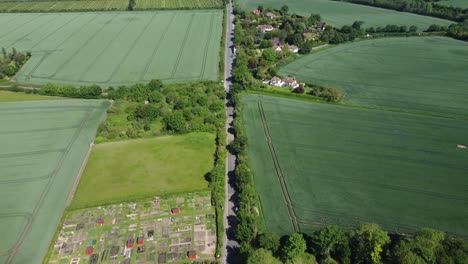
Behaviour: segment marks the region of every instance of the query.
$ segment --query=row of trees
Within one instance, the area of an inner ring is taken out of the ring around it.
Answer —
[[[468,9],[464,9],[456,7],[444,5],[440,5],[433,1],[427,0],[341,0],[344,1],[359,4],[372,6],[389,9],[406,12],[409,12],[424,15],[442,18],[458,22],[468,19]]]
[[[17,72],[26,62],[31,56],[30,52],[26,53],[19,52],[14,48],[12,48],[12,52],[11,53],[7,52],[5,48],[2,48],[2,56],[0,59],[0,79],[2,79],[6,77],[10,77],[14,76]]]

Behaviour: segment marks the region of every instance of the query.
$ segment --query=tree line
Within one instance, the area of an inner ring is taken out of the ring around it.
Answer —
[[[352,3],[365,5],[405,12],[409,12],[418,14],[422,15],[431,16],[454,21],[461,22],[468,19],[468,9],[456,7],[436,4],[438,3],[433,1],[427,0],[336,0],[339,1],[343,1]]]

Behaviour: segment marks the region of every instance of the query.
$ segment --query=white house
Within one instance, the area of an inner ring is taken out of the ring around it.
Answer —
[[[274,51],[279,52],[283,51],[283,45],[274,45],[272,48]]]
[[[293,45],[289,45],[289,50],[294,53],[298,53],[299,49],[297,46]]]
[[[284,84],[284,86],[286,86],[291,88],[295,88],[299,87],[299,85],[295,78],[293,77],[286,77],[282,80]]]
[[[272,78],[269,83],[270,83],[270,85],[278,87],[283,87],[284,85],[284,84],[283,80],[278,77],[277,78],[276,76]]]
[[[258,28],[256,29],[258,29],[262,32],[268,32],[274,30],[274,27],[271,25],[260,25],[256,27]]]

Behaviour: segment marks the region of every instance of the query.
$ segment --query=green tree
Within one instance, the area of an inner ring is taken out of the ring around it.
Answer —
[[[416,235],[414,240],[412,242],[413,252],[417,253],[425,262],[430,263],[436,263],[436,258],[437,252],[443,249],[442,244],[443,239],[444,241],[445,235],[443,232],[428,228],[424,228],[419,231]]]
[[[319,253],[322,258],[325,259],[329,258],[331,253],[338,244],[345,245],[349,244],[349,239],[346,233],[341,228],[333,226],[327,226],[316,232],[312,236],[312,246],[315,250],[315,251]]]
[[[265,232],[267,233],[263,233],[258,236],[258,242],[259,246],[265,249],[272,251],[273,253],[277,251],[280,245],[280,240],[279,236],[275,233],[271,232]]]
[[[277,259],[273,257],[272,252],[261,248],[261,249],[254,250],[254,251],[250,253],[249,258],[248,256],[247,264],[281,264],[281,262]]]
[[[282,249],[282,257],[286,260],[293,261],[301,254],[305,252],[306,248],[306,242],[303,237],[302,234],[296,233],[294,233],[289,237],[284,246]]]
[[[266,49],[262,52],[262,58],[269,62],[275,62],[277,59],[276,54],[274,50],[270,48]]]
[[[288,5],[284,5],[280,8],[282,9],[280,10],[282,15],[286,15],[289,10],[289,9]]]
[[[184,116],[182,111],[178,110],[177,110],[168,115],[165,119],[166,129],[170,131],[172,131],[176,133],[182,133],[186,132],[186,124]]]
[[[267,40],[262,40],[259,47],[261,49],[269,48],[273,47],[273,43],[271,41]]]
[[[355,230],[352,239],[351,244],[354,256],[353,257],[353,263],[381,263],[381,254],[385,245],[389,243],[390,239],[388,235],[385,231],[381,230],[377,224],[365,224],[361,225],[359,229]]]
[[[161,90],[162,87],[163,89],[163,84],[161,80],[156,80],[155,79],[151,80],[148,84],[148,88],[152,91],[157,91]]]

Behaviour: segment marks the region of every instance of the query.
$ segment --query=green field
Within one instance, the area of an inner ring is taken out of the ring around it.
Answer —
[[[425,37],[423,38],[401,38],[381,39],[342,45],[307,56],[292,63],[281,69],[280,74],[296,76],[300,80],[334,87],[345,92],[344,103],[378,107],[385,107],[389,108],[449,115],[468,116],[468,43],[441,37]]]
[[[46,253],[49,242],[52,238],[66,205],[66,201],[89,147],[94,138],[97,127],[104,115],[109,103],[104,101],[88,100],[56,100],[52,101],[14,102],[5,102],[0,104],[0,173],[1,177],[0,194],[0,232],[2,236],[0,243],[0,263],[40,263]]]
[[[364,27],[371,27],[384,26],[388,24],[407,25],[416,25],[420,31],[428,28],[432,24],[449,25],[455,22],[446,20],[390,10],[336,1],[326,0],[290,0],[286,2],[283,0],[239,0],[239,6],[244,9],[251,10],[262,4],[265,8],[270,7],[279,8],[286,4],[289,6],[289,12],[307,16],[311,14],[320,14],[323,20],[335,26],[351,25],[355,21],[365,21]]]
[[[62,12],[85,11],[123,11],[127,10],[129,2],[128,0],[31,0],[27,1],[9,0],[0,0],[0,12]],[[136,4],[135,9],[143,10],[154,9],[197,9],[218,8],[222,8],[223,6],[222,0],[136,0]]]
[[[249,141],[249,162],[254,173],[256,187],[260,196],[262,210],[267,228],[280,234],[292,233],[295,225],[298,231],[309,233],[316,227],[329,224],[353,227],[365,222],[375,222],[390,232],[413,232],[422,227],[430,227],[463,236],[468,236],[466,204],[468,200],[466,173],[468,169],[468,149],[457,148],[458,144],[468,145],[468,121],[464,120],[398,112],[309,102],[265,96],[247,95],[242,98],[244,124]],[[282,176],[284,186],[278,183]],[[271,146],[266,139],[271,139]],[[290,219],[288,212],[292,212]]]
[[[436,2],[437,4],[451,6],[463,8],[468,8],[468,1],[466,0],[442,0],[438,2]]]
[[[60,99],[62,98],[54,97],[44,96],[32,94],[28,94],[17,92],[0,91],[0,102],[24,101],[45,100],[51,100]]]
[[[60,12],[69,11],[95,11],[99,10],[103,11],[118,10],[123,11],[127,9],[128,5],[128,1],[122,0],[73,0],[43,1],[4,1],[0,0],[0,12]]]
[[[181,9],[185,8],[192,9],[203,8],[201,9],[212,8],[223,8],[223,0],[136,0],[136,4],[135,9],[143,10],[160,9]]]
[[[178,82],[204,80],[217,80],[221,29],[222,10],[200,10],[196,11],[132,12],[53,13],[27,14],[0,14],[0,47],[10,48],[14,47],[19,51],[32,51],[32,56],[15,78],[21,83],[44,84],[49,82],[64,83],[75,85],[96,84],[106,87],[144,82],[154,79],[160,79],[166,82]]]
[[[71,206],[75,208],[94,206],[102,204],[114,203],[168,193],[180,193],[208,189],[208,183],[204,177],[212,169],[215,150],[214,135],[207,133],[194,133],[180,136],[166,136],[154,138],[99,144],[95,146],[80,182]]]

